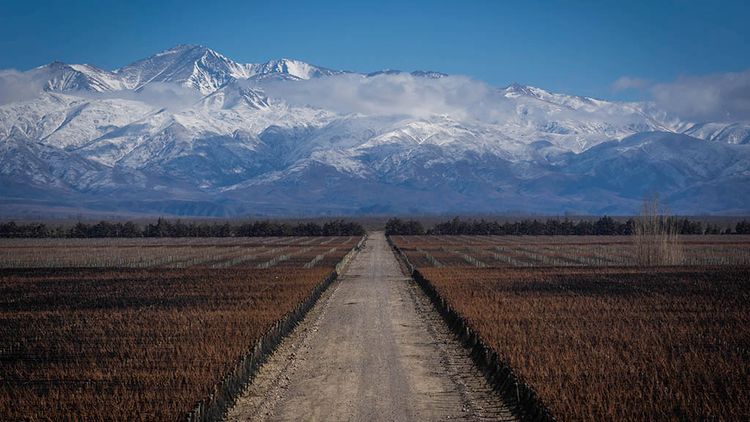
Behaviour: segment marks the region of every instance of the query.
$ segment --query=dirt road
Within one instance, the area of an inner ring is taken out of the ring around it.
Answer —
[[[472,364],[466,351],[459,345],[418,287],[404,276],[382,233],[373,233],[338,281],[331,286],[301,324],[282,344],[262,368],[251,385],[228,414],[227,420],[341,421],[472,420],[515,420]]]

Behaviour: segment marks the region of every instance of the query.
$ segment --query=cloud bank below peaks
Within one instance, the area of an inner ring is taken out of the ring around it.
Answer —
[[[120,99],[143,102],[153,107],[166,109],[175,112],[177,112],[195,105],[203,97],[200,93],[193,89],[172,83],[162,82],[151,83],[137,90],[122,90],[98,93],[90,92],[77,92],[76,95],[94,99]]]
[[[721,121],[725,122],[750,121],[750,69],[739,72],[720,73],[702,76],[682,76],[671,82],[663,83],[652,83],[646,80],[627,76],[620,77],[612,85],[613,92],[620,92],[630,90],[639,91],[656,104],[660,108],[683,119],[696,122]]]
[[[323,78],[299,81],[263,81],[260,86],[270,97],[281,98],[292,106],[308,106],[330,110],[345,114],[361,113],[367,115],[402,115],[422,118],[434,115],[447,115],[460,119],[494,120],[506,116],[513,112],[513,106],[502,94],[500,90],[487,84],[460,76],[448,76],[434,79],[416,76],[406,73],[399,74],[383,74],[369,77],[355,74],[345,74]]]
[[[650,89],[654,101],[664,109],[687,119],[702,121],[743,121],[750,120],[750,69],[736,73],[725,73],[696,77],[682,77],[671,83],[665,84],[657,84]]]
[[[0,105],[31,100],[37,97],[43,90],[46,80],[39,78],[35,78],[34,75],[25,72],[21,72],[11,69],[2,69],[0,72]]]

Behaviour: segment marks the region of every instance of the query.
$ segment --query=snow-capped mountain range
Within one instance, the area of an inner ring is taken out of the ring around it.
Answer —
[[[326,215],[454,213],[593,213],[626,214],[636,211],[644,197],[657,192],[673,211],[681,213],[746,214],[750,209],[750,122],[691,122],[669,114],[646,102],[616,102],[548,92],[539,88],[514,84],[501,88],[440,72],[383,70],[365,74],[333,70],[285,58],[258,64],[241,64],[203,46],[181,45],[112,71],[91,66],[56,62],[23,72],[0,72],[0,129],[0,202],[4,215],[39,216],[88,213],[234,216],[243,215]],[[27,93],[15,99],[1,89],[10,85]]]

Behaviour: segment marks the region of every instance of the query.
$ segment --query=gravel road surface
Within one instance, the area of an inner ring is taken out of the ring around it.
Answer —
[[[325,293],[299,326],[287,337],[262,368],[226,417],[231,421],[380,421],[515,420],[499,396],[489,386],[481,374],[473,365],[467,351],[457,341],[416,284],[404,275],[382,232],[371,233],[365,246],[351,262],[340,277]]]

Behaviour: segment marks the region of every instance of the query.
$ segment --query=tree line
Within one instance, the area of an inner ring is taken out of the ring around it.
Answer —
[[[500,223],[496,221],[478,220],[462,220],[458,218],[436,224],[428,230],[417,220],[402,220],[398,218],[390,218],[386,224],[386,235],[420,235],[424,234],[433,235],[632,235],[635,225],[635,220],[631,218],[624,222],[618,221],[608,216],[604,216],[596,220],[591,220],[549,219],[542,221],[535,219],[525,219],[520,221]],[[668,218],[668,223],[673,224],[678,234],[750,234],[750,222],[744,221],[737,223],[734,230],[728,229],[722,229],[719,225],[683,218],[673,218]]]
[[[366,231],[360,223],[341,220],[332,220],[321,224],[313,222],[309,222],[293,224],[268,221],[257,221],[237,224],[196,222],[185,223],[179,220],[173,221],[160,218],[154,223],[150,223],[142,226],[132,222],[111,222],[103,221],[93,224],[79,222],[72,226],[49,226],[43,223],[18,224],[12,221],[0,224],[0,237],[5,238],[126,238],[149,237],[253,237],[276,236],[362,236]]]

